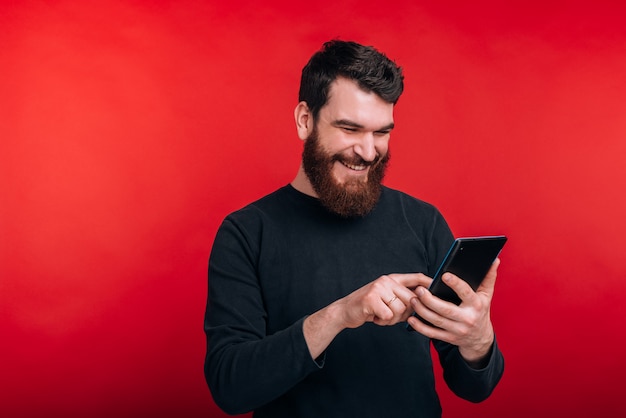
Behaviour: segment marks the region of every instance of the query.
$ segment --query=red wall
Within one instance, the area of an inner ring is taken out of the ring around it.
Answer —
[[[292,119],[301,67],[322,42],[336,36],[378,46],[406,69],[406,91],[396,110],[392,167],[386,183],[439,206],[457,235],[504,233],[509,234],[493,307],[493,317],[508,366],[502,383],[486,403],[475,405],[456,399],[441,385],[444,417],[624,416],[626,408],[620,398],[626,366],[624,343],[626,275],[622,245],[626,230],[626,169],[626,9],[620,1],[502,2],[364,1],[311,3],[239,1],[112,1],[100,3],[65,1],[17,1],[0,8],[0,417],[125,417],[148,416],[220,417],[201,376],[205,341],[202,330],[208,255],[217,226],[227,213],[293,179],[301,147]]]

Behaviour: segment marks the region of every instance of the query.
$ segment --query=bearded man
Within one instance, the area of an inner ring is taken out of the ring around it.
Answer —
[[[383,417],[388,416],[441,417],[441,408],[435,388],[430,343],[436,348],[447,385],[460,397],[476,403],[489,397],[502,375],[504,366],[489,314],[499,261],[495,262],[476,293],[458,277],[449,276],[447,283],[463,301],[459,307],[439,299],[426,290],[454,238],[441,213],[431,205],[381,184],[389,158],[389,139],[394,126],[393,110],[403,90],[402,69],[376,49],[346,41],[327,42],[303,68],[298,105],[294,111],[297,134],[305,143],[300,167],[292,183],[226,217],[217,234],[209,261],[209,290],[205,320],[207,340],[205,376],[216,404],[230,414],[253,412],[255,417]],[[427,320],[434,327],[415,318],[414,313]],[[418,332],[407,332],[407,324]]]

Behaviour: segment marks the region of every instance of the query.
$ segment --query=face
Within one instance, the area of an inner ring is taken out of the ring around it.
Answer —
[[[331,85],[328,103],[320,109],[317,120],[305,142],[302,162],[304,171],[313,189],[323,205],[333,212],[344,217],[364,216],[371,211],[379,199],[382,181],[389,158],[388,144],[393,124],[393,104],[387,103],[374,93],[364,91],[353,81],[341,78]]]

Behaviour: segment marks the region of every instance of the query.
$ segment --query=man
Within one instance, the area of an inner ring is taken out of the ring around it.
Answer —
[[[303,161],[292,183],[228,216],[220,227],[209,259],[209,292],[205,322],[207,341],[205,375],[215,401],[226,413],[254,412],[254,417],[377,417],[392,416],[441,417],[441,409],[435,389],[430,350],[431,340],[438,353],[447,385],[459,396],[477,403],[489,396],[503,373],[503,357],[497,346],[489,314],[499,260],[495,262],[477,293],[456,276],[446,275],[446,282],[463,300],[459,307],[432,296],[426,288],[454,238],[441,214],[433,206],[381,185],[389,158],[389,138],[394,125],[393,110],[404,87],[401,69],[377,50],[351,42],[331,41],[312,57],[303,70],[295,121],[298,135],[304,142]],[[437,327],[429,326],[410,315],[414,312]],[[407,322],[415,331],[408,333]]]

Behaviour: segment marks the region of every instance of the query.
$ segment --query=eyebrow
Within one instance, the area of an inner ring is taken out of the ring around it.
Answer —
[[[339,119],[341,120],[336,120],[331,123],[334,126],[339,127],[343,127],[347,126],[360,129],[364,129],[366,127],[362,125],[347,119]],[[376,132],[380,132],[389,131],[393,129],[395,125],[392,121],[391,123],[380,128],[374,131]]]

